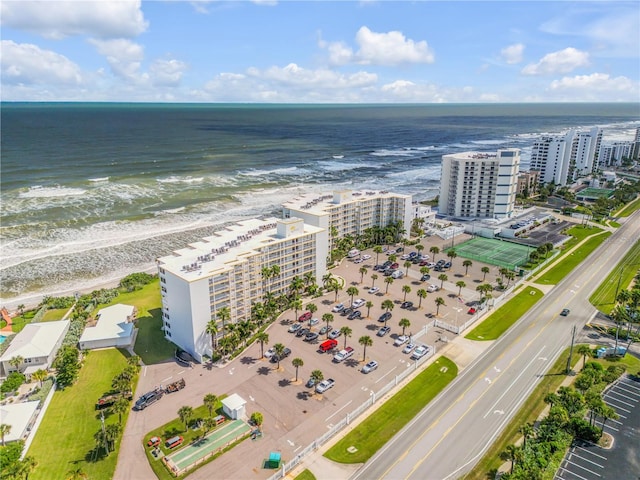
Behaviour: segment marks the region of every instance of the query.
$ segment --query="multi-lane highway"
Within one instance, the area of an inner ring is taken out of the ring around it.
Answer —
[[[359,470],[352,476],[351,480],[388,479],[403,479],[428,480],[457,479],[469,472],[527,398],[541,378],[571,341],[572,326],[581,328],[596,312],[587,299],[640,236],[640,212],[636,212],[584,262],[555,287],[515,325],[488,349],[443,392]],[[566,317],[558,315],[564,307],[572,312]]]

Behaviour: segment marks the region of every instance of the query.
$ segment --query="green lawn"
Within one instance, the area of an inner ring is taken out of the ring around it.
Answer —
[[[583,244],[575,250],[570,253],[564,254],[558,264],[543,275],[535,280],[536,283],[546,285],[554,285],[561,281],[564,277],[576,267],[594,250],[611,235],[611,232],[605,232],[589,239]]]
[[[458,369],[455,363],[445,357],[440,357],[372,414],[325,453],[324,456],[339,463],[362,463],[366,461],[410,421],[414,417],[458,375]],[[350,453],[346,450],[352,446],[358,449],[355,453]]]
[[[41,321],[43,322],[52,321],[56,321],[61,320],[66,313],[69,309],[64,308],[66,309],[50,309],[46,310]]]
[[[464,337],[471,340],[480,340],[484,341],[497,339],[527,311],[538,301],[542,299],[543,293],[538,289],[531,287],[526,288],[497,309],[491,314],[481,323]]]
[[[37,312],[36,310],[28,310],[30,311],[25,311],[23,315],[18,315],[12,318],[11,323],[11,328],[14,333],[18,333],[23,330],[24,327],[29,323],[30,323]]]
[[[590,303],[604,313],[609,314],[615,305],[616,290],[626,289],[631,283],[635,275],[640,268],[640,241],[637,241],[616,267],[600,285],[590,298]]]
[[[306,469],[298,475],[296,476],[294,480],[316,480],[316,478],[310,470]]]
[[[76,384],[64,390],[55,393],[27,455],[34,457],[38,465],[30,476],[32,480],[65,479],[69,471],[80,468],[92,479],[112,479],[116,468],[117,452],[120,441],[116,443],[116,451],[105,458],[93,459],[92,454],[95,446],[94,435],[99,429],[101,424],[99,415],[95,409],[95,402],[103,393],[110,391],[111,379],[126,367],[126,355],[115,348],[90,352],[86,357]],[[105,410],[106,423],[117,423],[118,419],[117,415],[111,415]],[[128,416],[128,411],[123,417],[124,425]]]
[[[629,216],[637,210],[640,209],[640,196],[612,216],[621,217],[627,217]]]
[[[146,365],[159,363],[173,357],[175,348],[174,344],[166,340],[162,331],[161,299],[159,282],[158,278],[137,291],[120,293],[109,305],[121,303],[135,306],[138,310],[137,323],[138,332],[134,349],[135,353],[139,356]],[[97,308],[103,308],[108,305],[102,305]]]

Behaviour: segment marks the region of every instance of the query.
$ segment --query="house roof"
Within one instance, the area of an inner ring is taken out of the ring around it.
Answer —
[[[5,435],[5,441],[8,442],[22,439],[29,424],[39,404],[39,401],[31,401],[27,402],[11,404],[0,406],[0,423],[11,425],[11,429],[9,433]]]
[[[243,407],[246,404],[246,400],[245,400],[237,394],[235,393],[227,397],[222,400],[222,404],[230,410],[236,410]]]
[[[60,321],[36,323],[27,324],[22,331],[18,333],[12,341],[6,352],[0,358],[0,362],[9,361],[12,357],[20,356],[24,359],[49,356],[52,352],[61,336],[65,334],[71,321],[65,320]]]
[[[79,341],[80,343],[90,341],[128,337],[132,335],[134,325],[130,322],[135,312],[135,307],[123,304],[117,304],[101,309],[96,316],[97,322],[95,326],[85,328],[85,329]]]

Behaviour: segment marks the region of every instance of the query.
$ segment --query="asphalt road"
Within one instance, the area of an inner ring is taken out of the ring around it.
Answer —
[[[359,470],[352,476],[352,480],[385,478],[390,479],[456,479],[469,472],[528,397],[540,379],[549,369],[563,350],[570,345],[573,325],[579,330],[597,312],[587,299],[640,236],[640,213],[636,212],[584,262],[551,291],[515,325],[490,347],[445,390]],[[564,307],[572,311],[568,317],[558,315]]]

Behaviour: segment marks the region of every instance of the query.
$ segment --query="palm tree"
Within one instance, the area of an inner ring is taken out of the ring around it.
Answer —
[[[313,316],[318,309],[317,305],[313,304],[314,303],[309,303],[306,307],[306,308],[312,315]]]
[[[346,291],[347,295],[349,295],[351,298],[351,303],[353,303],[354,296],[359,294],[359,290],[354,286],[350,286]]]
[[[230,310],[229,307],[224,307],[222,308],[216,312],[216,317],[220,319],[222,322],[222,334],[224,337],[225,333],[225,322],[230,320],[231,316]]]
[[[319,370],[313,370],[311,373],[310,378],[314,380],[314,384],[317,384],[323,381],[324,379],[323,373]]]
[[[291,307],[289,307],[294,309],[295,318],[297,319],[298,317],[298,311],[303,309],[303,305],[301,300],[299,297],[294,299],[291,303]]]
[[[438,279],[441,280],[441,290],[443,287],[444,281],[446,281],[448,280],[448,276],[447,275],[443,273],[438,276]]]
[[[361,275],[361,282],[359,283],[363,283],[364,274],[365,276],[368,272],[368,270],[367,268],[363,266],[364,267],[360,267],[359,272]]]
[[[9,434],[11,430],[11,425],[2,423],[4,424],[0,424],[0,437],[2,444],[2,446],[5,446],[5,436]]]
[[[417,244],[415,247],[418,253],[419,254],[421,255],[425,247],[421,244]],[[422,220],[424,220],[423,218]]]
[[[290,290],[295,294],[293,295],[298,295],[303,289],[305,285],[304,284],[304,280],[298,276],[294,276],[291,280],[290,286]]]
[[[256,340],[260,343],[261,351],[261,358],[264,358],[264,344],[269,342],[269,335],[265,332],[261,332],[256,335]]]
[[[265,283],[266,284],[271,277],[272,275],[272,271],[270,267],[266,266],[265,266],[261,268],[261,273],[263,280]]]
[[[183,406],[178,410],[177,414],[181,421],[185,426],[185,431],[188,431],[188,426],[189,422],[193,417],[194,412],[192,407],[188,406]]]
[[[453,265],[453,261],[457,256],[457,254],[453,248],[447,252],[447,255],[450,259],[451,264]]]
[[[411,324],[410,320],[406,318],[402,318],[399,322],[399,325],[402,329],[402,333],[403,337],[405,333],[405,329],[411,326]]]
[[[76,468],[78,469],[68,471],[66,474],[67,475],[66,480],[84,480],[88,479],[88,475],[83,471],[81,467]]]
[[[481,269],[482,274],[483,272],[483,277],[482,282],[484,282],[486,278],[486,275],[490,272],[490,268],[487,266],[483,266]]]
[[[377,274],[372,274],[371,278],[372,280],[372,287],[374,286],[375,282],[379,277]]]
[[[280,276],[281,270],[279,265],[275,264],[271,266],[271,279],[275,278]],[[274,282],[270,282],[270,290],[272,290],[272,283]]]
[[[16,372],[17,371],[19,370],[19,366],[24,362],[24,358],[20,355],[16,355],[10,359],[8,363],[15,368]]]
[[[615,420],[619,418],[619,416],[613,408],[605,404],[600,413],[600,414],[602,418],[602,422],[601,431],[604,432],[604,428],[605,424],[608,419],[612,419]]]
[[[40,385],[40,388],[42,388],[43,382],[48,376],[49,375],[47,371],[43,369],[38,369],[40,370],[35,371],[31,376],[32,379],[38,381]]]
[[[461,281],[456,282],[456,284],[455,284],[459,289],[458,297],[460,297],[461,293],[461,289],[465,287],[466,287],[466,283],[464,281],[460,280]]]
[[[347,338],[351,337],[352,333],[352,329],[348,326],[344,326],[340,328],[340,332],[344,337],[344,347],[346,350]]]
[[[507,282],[506,288],[508,288],[510,283],[515,277],[515,272],[511,271],[509,271],[505,273],[505,277],[506,277],[508,281]]]
[[[411,292],[411,287],[408,285],[403,285],[402,287],[402,291],[404,294],[403,302],[404,301],[406,301],[406,298],[407,294]]]
[[[280,360],[284,352],[285,347],[284,345],[280,343],[276,343],[273,347],[275,354],[277,357],[277,367],[278,371],[279,369]]]
[[[107,446],[107,455],[111,451],[115,451],[115,443],[119,436],[122,430],[122,426],[119,424],[112,424],[107,425],[105,429],[105,438]]]
[[[505,451],[501,455],[501,459],[507,460],[511,462],[511,468],[510,473],[513,474],[513,470],[516,463],[516,459],[518,455],[517,452],[519,447],[513,444],[506,445]]]
[[[418,308],[421,308],[421,303],[423,299],[427,297],[427,291],[424,289],[419,289],[416,293],[419,299],[419,303]]]
[[[532,424],[530,423],[526,423],[521,426],[519,430],[520,432],[523,436],[523,450],[526,449],[526,445],[528,438],[531,438],[535,432]]]
[[[463,261],[462,264],[465,268],[465,276],[469,275],[468,274],[468,268],[472,266],[473,264],[474,263],[470,260],[467,259]]]
[[[303,360],[300,358],[294,358],[292,361],[293,366],[295,367],[296,371],[295,381],[297,382],[298,380],[298,370],[300,366],[301,368],[304,364]]]
[[[32,471],[38,464],[38,463],[33,457],[29,456],[25,456],[21,463],[21,474],[24,475],[25,480],[28,480],[29,475]]]
[[[440,306],[445,305],[445,301],[442,297],[438,297],[435,299],[435,303],[437,308],[436,312],[436,316],[440,315],[439,314],[439,310]]]
[[[214,394],[211,393],[204,395],[203,402],[209,413],[209,417],[212,417],[214,409],[218,401],[218,397]]]
[[[440,249],[436,246],[432,246],[429,250],[433,255],[433,260],[435,263],[436,259],[436,255],[440,253]]]
[[[428,267],[424,266],[422,268],[421,266],[419,270],[421,274],[421,275],[425,275],[429,273],[430,271],[430,269]]]
[[[324,287],[327,288],[330,283],[335,280],[333,277],[331,272],[327,272],[322,278],[322,282]]]
[[[332,291],[336,294],[335,295],[334,301],[337,301],[338,297],[338,293],[341,289],[342,288],[340,284],[337,280],[333,279],[329,284],[327,288],[328,288],[328,291]]]
[[[325,313],[324,315],[323,313],[322,320],[326,323],[327,329],[326,333],[327,335],[327,339],[330,332],[329,325],[330,327],[330,323],[334,321],[334,316],[330,313]]]
[[[373,306],[374,305],[372,301],[367,301],[365,305],[367,309],[367,317],[371,316],[370,315],[370,310]]]
[[[375,247],[374,245],[373,251],[376,255],[376,264],[380,263],[379,262],[379,254],[382,253],[382,248],[380,245],[376,245]]]
[[[22,318],[24,321],[24,313],[25,305],[23,304],[21,304],[17,306],[17,311],[18,309],[19,314]]]
[[[217,350],[218,347],[217,342],[217,332],[218,334],[217,322],[214,318],[207,323],[207,324],[205,332],[210,335],[211,339],[211,346],[213,351]]]
[[[395,305],[393,301],[389,299],[385,300],[384,300],[381,305],[383,309],[385,309],[387,312],[393,309]]]
[[[370,336],[366,335],[368,336],[363,336],[359,338],[359,344],[363,346],[364,347],[363,356],[363,361],[366,361],[366,348],[373,345],[373,341]]]
[[[394,279],[390,276],[389,276],[385,278],[386,287],[385,294],[388,294],[388,290],[390,285],[394,282]]]
[[[405,261],[403,265],[406,268],[405,275],[409,276],[408,275],[408,273],[410,266],[411,268],[412,262],[408,260],[406,261]]]
[[[122,425],[122,415],[129,410],[130,402],[125,397],[121,396],[114,403],[111,408],[112,412],[118,415],[118,423]]]
[[[592,352],[590,347],[588,346],[590,345],[583,344],[578,346],[577,351],[578,354],[583,356],[583,370],[586,364],[586,360],[587,356],[590,356]]]

